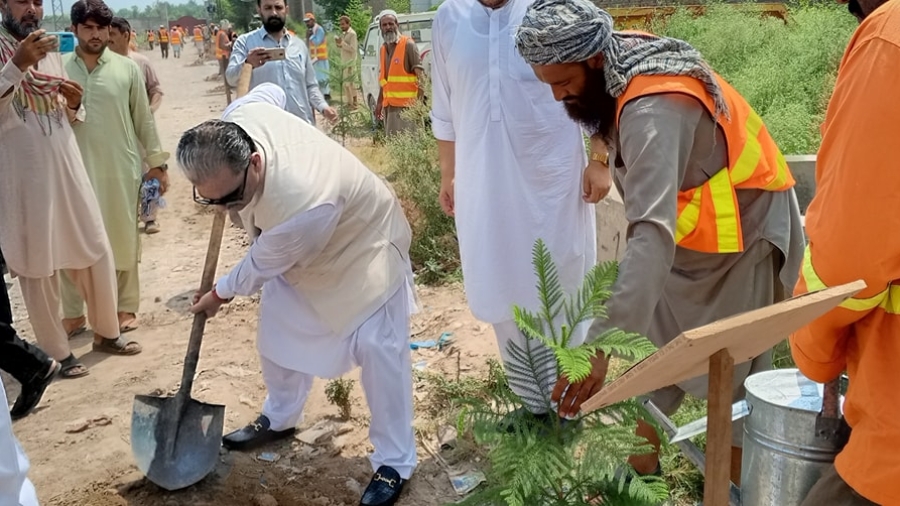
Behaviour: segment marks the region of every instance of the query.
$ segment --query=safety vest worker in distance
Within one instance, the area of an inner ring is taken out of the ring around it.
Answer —
[[[181,34],[179,30],[174,28],[171,34],[171,41],[173,45],[177,45],[181,44]]]
[[[169,39],[167,30],[166,29],[163,29],[159,30],[159,41],[162,43],[168,43]]]
[[[194,27],[193,32],[193,40],[196,42],[203,42],[203,37],[202,30],[198,27]]]
[[[415,73],[407,73],[405,67],[405,52],[410,38],[402,34],[398,41],[388,68],[386,70],[386,44],[382,44],[380,55],[380,73],[379,80],[383,93],[383,106],[404,107],[410,107],[418,97],[418,85]]]
[[[677,200],[676,243],[680,247],[706,253],[732,253],[745,251],[736,189],[755,189],[769,191],[785,191],[793,187],[795,183],[784,158],[759,116],[739,93],[719,76],[715,75],[727,105],[730,118],[720,117],[715,120],[724,133],[727,145],[728,165],[709,179],[700,187],[679,191]],[[627,103],[640,97],[666,93],[680,93],[693,97],[703,104],[711,116],[715,116],[715,103],[702,82],[694,78],[683,76],[639,75],[632,79],[618,100],[617,123],[623,108]]]
[[[320,61],[328,61],[327,37],[324,37],[322,43],[317,45],[313,43],[312,39],[309,40],[309,47],[310,55]],[[314,25],[314,31],[321,30],[325,30],[319,25]]]

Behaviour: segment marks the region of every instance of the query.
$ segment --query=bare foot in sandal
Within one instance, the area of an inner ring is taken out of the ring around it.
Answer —
[[[138,327],[136,315],[135,313],[119,312],[118,314],[118,318],[120,333],[126,333],[137,329]]]
[[[64,318],[62,321],[63,326],[68,338],[72,338],[86,331],[86,318],[83,316],[72,318]]]
[[[134,341],[129,341],[121,337],[111,339],[101,338],[94,340],[92,347],[93,351],[117,355],[135,355],[141,353],[142,349],[141,345]]]
[[[79,361],[75,358],[74,354],[70,354],[67,358],[59,362],[61,366],[59,376],[66,379],[72,379],[88,375],[90,371]]]

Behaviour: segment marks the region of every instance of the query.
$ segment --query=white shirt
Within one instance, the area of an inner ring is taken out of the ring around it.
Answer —
[[[26,476],[30,465],[27,458],[18,443],[12,431],[11,419],[7,408],[8,403],[3,384],[0,379],[0,505],[7,506],[38,506],[38,500],[33,486]]]
[[[587,163],[583,137],[579,126],[568,118],[562,105],[554,100],[550,88],[537,80],[531,68],[519,55],[514,44],[515,30],[530,2],[526,0],[512,0],[501,9],[488,9],[475,0],[452,0],[441,4],[433,23],[433,95],[432,126],[436,139],[456,142],[455,191],[455,212],[466,292],[473,314],[482,321],[496,323],[512,320],[512,304],[536,310],[537,301],[531,251],[538,237],[546,242],[559,269],[561,283],[568,291],[579,286],[587,270],[595,264],[596,252],[594,207],[581,200],[582,172]]]

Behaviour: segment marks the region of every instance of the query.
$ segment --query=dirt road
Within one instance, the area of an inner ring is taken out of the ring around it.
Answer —
[[[260,494],[268,494],[282,505],[357,505],[360,490],[368,481],[371,471],[366,456],[371,449],[367,439],[368,411],[357,382],[353,395],[354,413],[352,421],[339,425],[335,433],[347,432],[311,446],[294,439],[263,449],[280,455],[274,464],[256,459],[259,454],[223,453],[216,472],[200,484],[178,493],[168,493],[143,480],[132,461],[129,439],[132,400],[135,394],[173,392],[177,387],[190,326],[188,299],[198,285],[212,216],[191,201],[191,188],[170,158],[171,185],[166,207],[160,214],[162,233],[142,238],[140,329],[128,335],[144,344],[144,352],[136,357],[113,357],[90,353],[91,333],[85,333],[71,340],[75,352],[92,371],[86,378],[55,381],[36,412],[13,426],[32,463],[30,475],[44,504],[62,506],[97,506],[248,505],[258,503]],[[254,419],[265,395],[255,347],[258,299],[238,299],[207,324],[207,331],[193,395],[197,399],[226,405],[226,432]],[[166,97],[156,117],[164,148],[173,154],[182,131],[204,120],[217,117],[226,104],[220,83],[206,80],[218,70],[214,63],[191,65],[193,56],[188,49],[182,59],[161,60],[158,52],[145,51],[159,72]],[[422,311],[413,319],[415,339],[437,339],[442,332],[453,332],[461,358],[462,370],[479,370],[488,356],[497,354],[490,329],[471,318],[458,287],[421,290]],[[445,473],[426,452],[420,449],[420,466],[400,504],[422,506],[443,504],[456,500]],[[317,383],[309,399],[301,430],[335,419],[339,410],[326,401],[323,381]],[[247,242],[241,229],[227,228],[218,272],[231,268],[247,248]],[[428,350],[414,352],[413,362],[434,371],[457,371],[457,357]],[[34,339],[16,282],[12,291],[17,328],[26,339]],[[424,440],[432,436],[422,427],[417,427]],[[16,385],[7,385],[13,397],[17,391]],[[357,371],[347,376],[356,379]]]

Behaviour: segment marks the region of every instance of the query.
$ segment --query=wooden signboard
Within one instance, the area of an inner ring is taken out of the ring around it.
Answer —
[[[774,305],[730,317],[684,333],[607,385],[582,405],[582,412],[586,413],[684,381],[709,374],[708,409],[708,433],[706,454],[704,504],[711,506],[723,506],[728,504],[730,480],[732,379],[734,366],[751,360],[777,344],[789,335],[867,287],[863,280],[851,283],[789,299]]]

